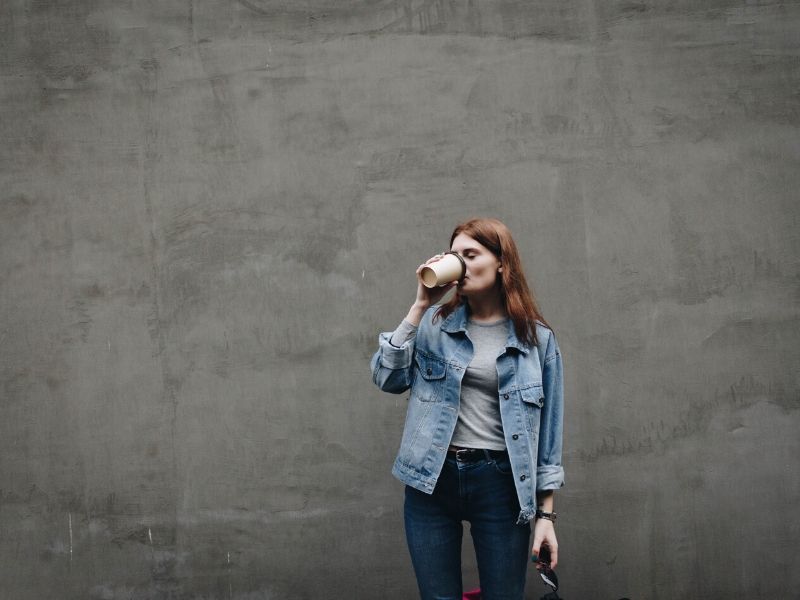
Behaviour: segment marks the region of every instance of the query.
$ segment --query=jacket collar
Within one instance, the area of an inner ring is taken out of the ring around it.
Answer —
[[[441,329],[447,333],[466,332],[467,321],[468,317],[468,306],[465,300],[442,322]],[[509,330],[505,348],[515,348],[527,355],[531,348],[521,340],[517,338],[513,323]]]

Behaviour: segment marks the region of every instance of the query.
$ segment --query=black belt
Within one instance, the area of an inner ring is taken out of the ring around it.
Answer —
[[[508,457],[507,450],[493,450],[483,449],[461,448],[455,449],[451,447],[447,451],[448,456],[456,458],[460,462],[475,462],[481,460],[494,460],[503,459]]]

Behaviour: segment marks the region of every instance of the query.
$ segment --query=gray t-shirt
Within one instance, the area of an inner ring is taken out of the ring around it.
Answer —
[[[498,402],[498,379],[496,367],[497,356],[504,347],[507,339],[510,323],[508,317],[491,323],[478,323],[468,319],[467,331],[473,343],[474,355],[464,374],[462,381],[459,414],[451,444],[463,447],[502,450],[506,448]],[[391,338],[391,343],[398,347],[416,335],[417,328],[404,319]]]
[[[466,368],[462,382],[460,404],[458,419],[451,443],[456,446],[471,448],[485,448],[493,450],[502,450],[506,448],[499,409],[498,390],[498,377],[496,367],[496,360],[507,339],[509,323],[508,317],[491,323],[479,323],[468,320],[467,331],[473,343],[474,353],[472,360]]]

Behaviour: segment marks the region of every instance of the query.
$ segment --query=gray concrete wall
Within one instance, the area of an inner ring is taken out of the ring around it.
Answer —
[[[544,312],[559,336],[566,368],[565,487],[558,496],[562,591],[567,599],[790,598],[800,597],[799,527],[800,188],[800,2],[535,0],[280,0],[196,1],[5,0],[0,5],[0,592],[2,599],[232,599],[413,598],[415,586],[402,531],[402,487],[389,473],[402,428],[406,398],[382,394],[371,384],[368,365],[379,331],[393,329],[413,301],[415,265],[445,246],[454,223],[473,215],[495,215],[511,225]],[[464,549],[466,585],[478,582],[468,542]],[[528,598],[538,598],[546,589],[531,574]]]

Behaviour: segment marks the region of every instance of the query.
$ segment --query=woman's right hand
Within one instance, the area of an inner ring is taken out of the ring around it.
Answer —
[[[425,308],[437,303],[444,295],[458,284],[454,281],[440,287],[428,288],[423,284],[421,276],[421,270],[427,265],[437,261],[444,257],[444,254],[437,254],[429,259],[424,263],[420,264],[416,271],[418,284],[415,304],[420,307]]]

